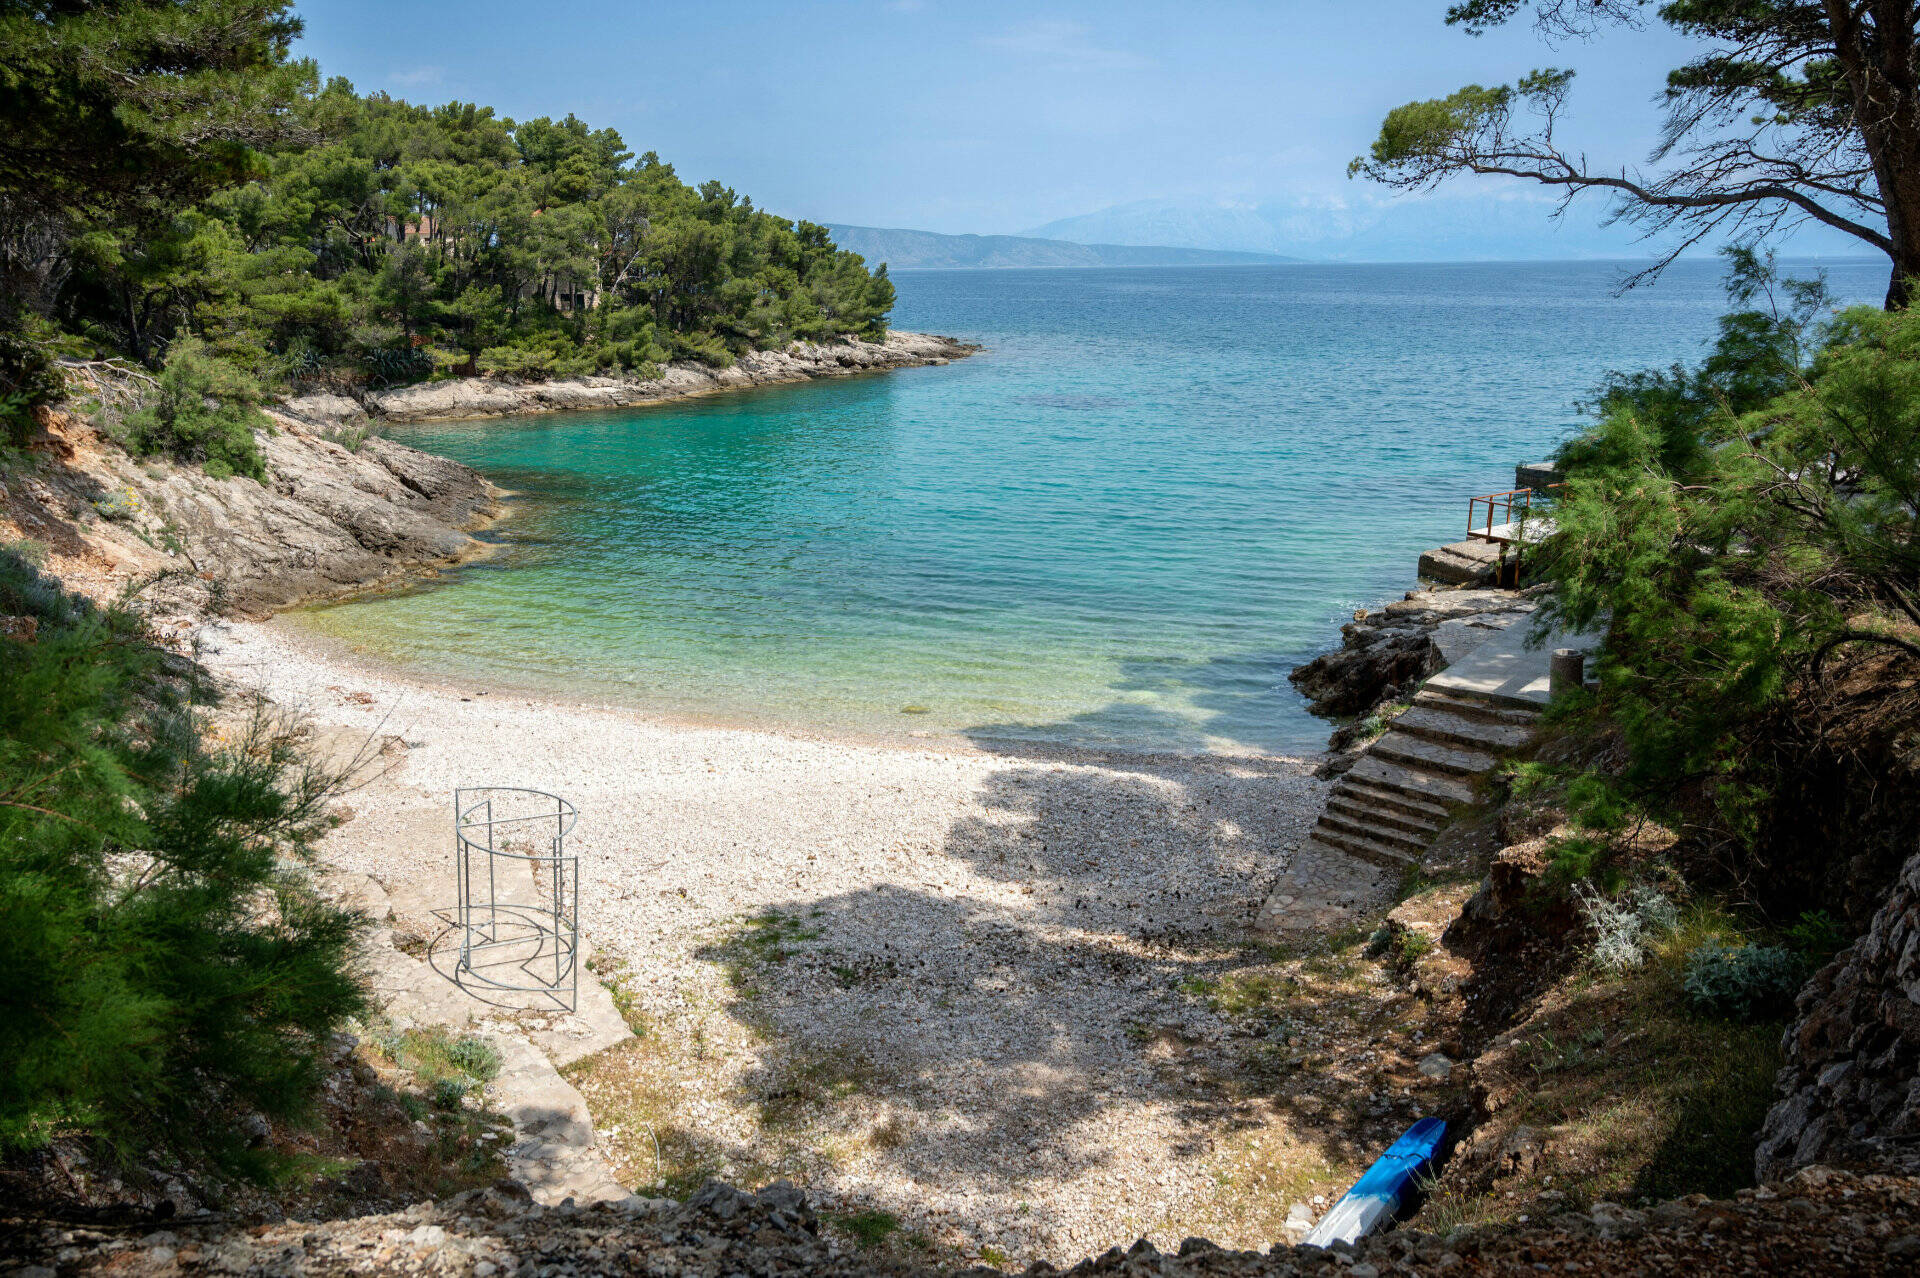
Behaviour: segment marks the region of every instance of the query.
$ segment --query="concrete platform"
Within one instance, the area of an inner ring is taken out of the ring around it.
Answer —
[[[1553,519],[1546,515],[1536,515],[1529,519],[1498,524],[1488,527],[1484,526],[1470,530],[1468,537],[1496,544],[1533,544],[1544,540],[1555,532],[1557,527]]]
[[[1483,700],[1496,704],[1538,709],[1548,704],[1549,658],[1556,648],[1574,648],[1591,653],[1597,650],[1605,634],[1603,629],[1589,633],[1555,632],[1534,649],[1526,645],[1534,627],[1529,619],[1510,626],[1469,653],[1464,660],[1431,677],[1423,687],[1449,696]]]
[[[1500,546],[1484,540],[1469,539],[1428,550],[1419,557],[1416,574],[1420,579],[1451,584],[1475,585],[1493,581],[1500,558]]]

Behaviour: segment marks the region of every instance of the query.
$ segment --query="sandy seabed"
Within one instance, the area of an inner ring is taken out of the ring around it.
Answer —
[[[388,743],[386,774],[345,798],[354,813],[323,848],[330,864],[397,884],[451,881],[451,794],[456,785],[519,785],[560,793],[578,805],[582,928],[605,963],[618,964],[648,1026],[652,1067],[672,1073],[673,1124],[711,1151],[715,1174],[745,1180],[768,1170],[791,1176],[827,1206],[882,1208],[940,1246],[1067,1259],[1145,1234],[1168,1248],[1189,1232],[1241,1247],[1274,1243],[1272,1204],[1249,1205],[1231,1183],[1251,1147],[1288,1138],[1269,1116],[1219,1104],[1173,1061],[1166,1044],[1217,1044],[1227,1032],[1193,980],[1249,944],[1248,923],[1324,799],[1306,760],[1266,756],[1108,756],[939,740],[876,741],[693,723],[408,675],[355,658],[282,622],[221,624],[202,633],[205,664],[305,715],[324,733]],[[600,1127],[617,1149],[624,1110],[598,1097]],[[638,1186],[653,1174],[643,1158],[624,1169]]]

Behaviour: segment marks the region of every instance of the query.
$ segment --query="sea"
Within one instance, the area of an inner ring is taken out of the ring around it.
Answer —
[[[888,738],[965,738],[988,748],[1067,746],[1114,752],[1306,753],[1323,746],[1329,725],[1308,713],[1287,672],[1338,642],[1340,624],[1413,588],[1419,552],[1463,537],[1470,497],[1513,487],[1515,464],[1540,460],[1584,423],[1583,404],[1606,373],[1697,360],[1726,308],[1717,260],[1679,262],[1654,285],[1619,291],[1636,264],[1603,262],[900,272],[895,326],[978,342],[980,353],[944,366],[744,391],[672,405],[393,428],[395,439],[472,464],[514,495],[496,555],[415,586],[292,614],[293,623],[425,676],[592,700],[696,719]],[[1843,302],[1876,301],[1886,288],[1883,261],[1784,262],[1788,275],[1823,271]]]

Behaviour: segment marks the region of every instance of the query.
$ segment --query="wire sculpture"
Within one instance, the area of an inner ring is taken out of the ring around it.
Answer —
[[[579,817],[574,805],[556,795],[520,787],[457,788],[454,795],[458,894],[459,957],[454,977],[495,991],[543,994],[571,1013],[578,999],[578,856],[567,853],[566,839]]]

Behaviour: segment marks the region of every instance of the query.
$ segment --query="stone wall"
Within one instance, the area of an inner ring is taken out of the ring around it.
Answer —
[[[1920,853],[1909,859],[1865,935],[1812,979],[1799,996],[1798,1017],[1785,1038],[1778,1101],[1767,1115],[1756,1154],[1756,1172],[1762,1180],[1780,1178],[1813,1163],[1865,1163],[1906,1171],[1920,1171]]]

